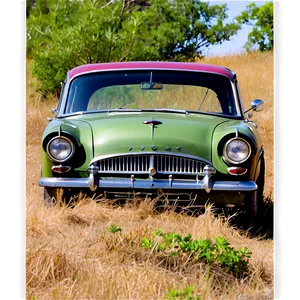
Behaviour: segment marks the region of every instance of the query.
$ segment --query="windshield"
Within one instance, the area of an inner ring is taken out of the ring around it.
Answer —
[[[72,81],[68,95],[67,102],[64,113],[69,114],[80,112],[96,111],[117,109],[121,110],[152,110],[157,109],[178,110],[221,114],[235,116],[237,113],[231,83],[226,77],[214,74],[206,74],[193,72],[167,71],[129,71],[125,71],[93,73],[80,76]]]

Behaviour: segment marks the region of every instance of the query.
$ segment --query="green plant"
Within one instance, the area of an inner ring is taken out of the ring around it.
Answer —
[[[60,94],[60,84],[64,79],[66,72],[78,65],[117,61],[152,60],[193,61],[196,57],[203,57],[203,50],[214,44],[219,44],[231,38],[240,28],[240,24],[236,22],[227,22],[226,5],[212,5],[207,2],[195,0],[149,0],[145,6],[140,6],[134,1],[115,1],[93,0],[40,0],[37,6],[27,6],[27,56],[34,60],[33,73],[40,83],[38,90],[44,94]]]
[[[207,279],[210,275],[211,265],[218,265],[226,271],[238,278],[244,276],[248,270],[248,262],[251,257],[252,252],[247,249],[249,248],[241,248],[236,250],[230,246],[227,240],[223,237],[216,237],[215,242],[213,242],[209,239],[193,240],[191,234],[182,237],[180,234],[172,233],[166,233],[160,229],[158,229],[153,232],[153,237],[156,239],[143,238],[141,241],[141,245],[146,248],[151,250],[155,253],[164,251],[169,253],[172,256],[179,256],[185,253],[190,254],[187,256],[192,259],[206,263],[208,267],[207,270]]]
[[[166,299],[171,300],[180,300],[178,299],[187,300],[200,300],[200,297],[196,296],[193,295],[194,291],[194,286],[189,286],[185,288],[175,289],[170,289],[168,293],[165,296]]]
[[[235,250],[231,247],[230,246],[226,239],[222,237],[217,237],[216,240],[216,244],[215,244],[217,252],[217,256],[216,258],[219,264],[227,270],[231,272],[237,277],[238,277],[242,274],[247,271],[248,267],[248,261],[251,257],[252,252],[247,249],[249,248],[241,248],[237,250]]]
[[[267,2],[263,5],[257,6],[254,1],[247,6],[246,10],[241,13],[241,15],[236,18],[237,22],[243,24],[253,26],[253,30],[248,34],[248,40],[244,47],[248,51],[258,48],[260,52],[261,51],[273,50],[274,41],[273,30],[273,2]]]
[[[121,228],[113,224],[111,224],[109,228],[107,230],[112,233],[115,233],[120,232],[123,230]]]
[[[151,249],[153,247],[154,243],[154,241],[149,239],[145,237],[145,239],[144,237],[141,241],[141,244],[144,248],[149,249]]]

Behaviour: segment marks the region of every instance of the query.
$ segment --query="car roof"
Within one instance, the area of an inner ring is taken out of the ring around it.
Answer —
[[[200,72],[217,74],[222,75],[226,77],[231,80],[233,80],[235,74],[227,68],[220,66],[208,64],[195,63],[179,62],[161,62],[157,61],[155,62],[148,61],[144,62],[121,62],[101,63],[89,64],[83,65],[76,67],[68,72],[69,80],[79,75],[96,72],[107,71],[130,70],[156,69],[161,70],[196,71]]]

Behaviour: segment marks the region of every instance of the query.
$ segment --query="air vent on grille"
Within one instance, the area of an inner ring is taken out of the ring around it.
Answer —
[[[178,156],[151,154],[147,155],[134,155],[113,157],[102,159],[97,162],[99,169],[99,173],[138,174],[148,174],[149,167],[154,167],[157,173],[162,174],[179,174],[192,175],[203,174],[203,168],[205,165],[205,163],[194,159]]]

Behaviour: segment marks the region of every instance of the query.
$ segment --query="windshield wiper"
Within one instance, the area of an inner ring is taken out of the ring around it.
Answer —
[[[206,92],[198,108],[198,111],[200,111],[200,109],[207,96],[209,89],[207,88]]]
[[[121,108],[115,108],[106,110],[109,112],[116,112],[114,111],[121,112],[141,112],[141,109],[139,109],[135,108],[137,109],[125,108],[119,107]]]
[[[140,111],[145,112],[164,112],[177,113],[181,113],[185,114],[188,112],[185,110],[169,109],[143,109]]]

